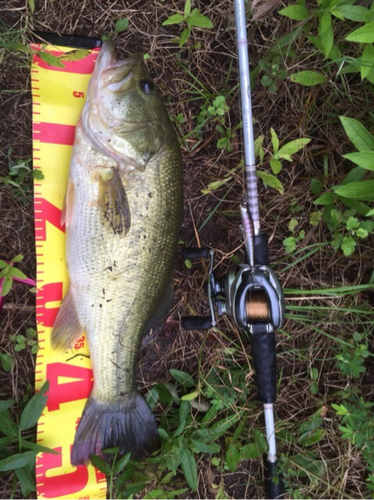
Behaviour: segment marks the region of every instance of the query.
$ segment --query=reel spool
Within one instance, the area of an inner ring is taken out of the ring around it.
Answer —
[[[254,290],[249,292],[247,295],[245,304],[246,308],[246,315],[248,323],[259,323],[266,322],[270,321],[270,310],[269,305],[268,298],[266,294],[263,290]]]

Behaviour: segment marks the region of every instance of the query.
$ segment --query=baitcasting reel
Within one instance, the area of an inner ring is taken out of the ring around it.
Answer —
[[[230,268],[226,275],[217,280],[213,272],[214,258],[214,251],[207,248],[187,248],[182,251],[183,259],[195,260],[201,258],[209,258],[209,276],[205,287],[208,297],[210,309],[210,316],[205,317],[195,316],[189,316],[182,318],[182,327],[188,330],[204,330],[216,325],[215,308],[219,316],[226,315],[231,318],[239,329],[250,333],[271,332],[279,328],[282,324],[284,312],[284,302],[282,290],[277,278],[268,264],[266,234],[255,235],[255,255],[263,257],[252,266],[248,264],[241,264]]]

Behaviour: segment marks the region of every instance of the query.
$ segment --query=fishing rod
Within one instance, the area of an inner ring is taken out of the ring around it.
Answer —
[[[226,314],[231,318],[245,339],[250,339],[257,382],[259,400],[263,403],[268,451],[263,457],[266,495],[268,499],[282,498],[284,490],[281,476],[278,472],[274,420],[274,405],[276,398],[276,355],[275,332],[282,324],[284,313],[284,298],[280,284],[269,264],[267,235],[261,231],[258,200],[251,97],[247,32],[244,0],[234,0],[235,6],[236,30],[240,80],[245,166],[245,195],[240,208],[241,228],[245,244],[247,262],[230,268],[227,274],[217,280],[213,272],[214,264],[214,252],[207,248],[187,248],[183,250],[183,258],[192,260],[209,257],[209,274],[206,288],[209,302],[210,316],[206,317],[190,316],[182,318],[182,325],[186,330],[208,329],[216,325],[215,308],[219,316]]]

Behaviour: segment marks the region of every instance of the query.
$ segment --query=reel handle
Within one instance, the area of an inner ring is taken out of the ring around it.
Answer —
[[[192,247],[188,248],[183,248],[182,252],[182,256],[183,260],[194,260],[202,258],[208,258],[210,250],[206,247]]]
[[[205,317],[203,316],[184,316],[186,317],[182,317],[181,324],[182,322],[182,327],[187,330],[209,330],[212,326],[212,320],[210,316]]]

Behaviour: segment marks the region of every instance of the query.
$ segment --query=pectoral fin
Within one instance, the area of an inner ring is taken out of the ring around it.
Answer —
[[[51,339],[52,348],[65,350],[73,346],[76,341],[83,333],[83,329],[80,324],[74,304],[71,291],[70,289],[63,300],[52,330]]]
[[[120,175],[117,169],[112,169],[112,176],[108,178],[101,177],[99,181],[99,205],[101,208],[101,219],[103,224],[108,226],[113,230],[114,234],[123,235],[127,234],[131,225],[131,215],[127,197]]]
[[[68,228],[70,226],[72,218],[73,211],[74,197],[74,184],[71,178],[69,178],[68,184],[61,216],[61,225],[66,224],[64,225]]]

